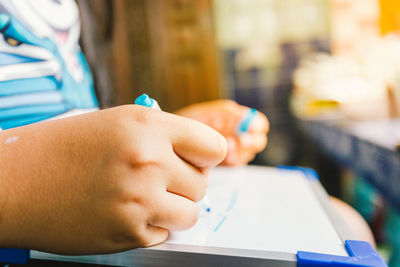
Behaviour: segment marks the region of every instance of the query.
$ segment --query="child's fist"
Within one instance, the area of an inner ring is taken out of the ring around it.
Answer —
[[[256,153],[260,152],[267,146],[267,134],[269,130],[269,123],[265,115],[260,112],[257,113],[257,115],[251,123],[248,131],[244,133],[238,134],[238,126],[242,120],[246,117],[250,109],[231,100],[218,100],[192,105],[178,111],[177,114],[197,120],[206,124],[221,133],[228,140],[228,153],[222,164],[231,165],[242,165],[246,164],[253,159]]]
[[[200,123],[181,117],[141,106],[129,105],[54,121],[44,122],[0,132],[0,169],[0,204],[0,247],[28,248],[58,253],[72,254],[107,253],[160,243],[167,238],[169,230],[185,229],[193,225],[199,216],[196,202],[204,196],[207,185],[206,172],[224,159],[227,148],[226,141],[219,133]],[[19,140],[5,145],[7,138],[17,136]]]

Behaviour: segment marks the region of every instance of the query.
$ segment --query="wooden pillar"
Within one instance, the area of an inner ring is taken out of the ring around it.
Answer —
[[[100,38],[91,38],[92,45],[90,49],[98,49],[102,47],[101,52],[93,53],[91,60],[92,65],[100,61],[99,56],[106,59],[104,64],[108,71],[100,75],[110,75],[111,85],[106,86],[112,88],[113,96],[110,105],[132,103],[135,97],[142,92],[146,92],[158,100],[163,109],[171,111],[191,103],[220,98],[221,92],[218,79],[217,52],[214,35],[211,0],[122,0],[106,2],[112,4],[112,14],[111,18],[103,17],[108,12],[100,12],[108,5],[100,5],[98,0],[97,1],[89,1],[91,6],[96,6],[90,13],[95,13],[95,28],[101,29],[106,27],[107,23],[101,23],[112,18],[111,24],[112,31],[111,38],[105,50]],[[93,22],[93,17],[89,20]]]

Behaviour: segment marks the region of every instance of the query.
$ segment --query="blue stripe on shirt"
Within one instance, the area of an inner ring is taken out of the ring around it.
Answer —
[[[44,91],[56,90],[59,85],[57,80],[52,76],[45,76],[47,77],[32,78],[28,78],[15,80],[11,80],[0,82],[0,96],[6,96],[18,94],[37,92]]]
[[[67,107],[69,106],[64,103],[59,103],[55,104],[47,104],[43,105],[43,104],[38,105],[26,106],[15,107],[4,109],[0,109],[0,123],[1,125],[3,121],[10,119],[15,119],[20,117],[27,116],[29,117],[34,116],[46,114],[58,114],[64,112],[66,112],[69,108]]]
[[[19,118],[15,119],[11,118],[5,121],[0,121],[0,127],[4,130],[17,127],[22,126],[29,124],[34,123],[45,120],[64,113],[69,110],[64,110],[57,113],[42,114],[40,115],[26,116]]]

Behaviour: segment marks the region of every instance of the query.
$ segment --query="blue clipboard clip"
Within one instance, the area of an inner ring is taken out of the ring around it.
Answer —
[[[300,251],[297,252],[297,267],[364,267],[387,267],[386,263],[382,259],[379,255],[369,243],[365,241],[345,240],[345,247],[349,255],[348,257],[331,255]]]
[[[0,248],[0,263],[13,264],[26,264],[29,258],[30,254],[29,250],[23,249],[16,249]]]
[[[316,253],[313,252],[297,251],[297,267],[368,267],[387,267],[387,265],[369,243],[364,241],[346,240],[345,243],[345,247],[349,255],[350,256],[340,256]],[[296,166],[277,166],[277,168],[288,171],[298,171],[303,173],[307,179],[314,180],[319,180],[318,173],[314,169]]]

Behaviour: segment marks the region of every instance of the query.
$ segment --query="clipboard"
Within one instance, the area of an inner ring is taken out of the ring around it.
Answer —
[[[82,256],[67,256],[31,251],[31,259],[40,260],[63,261],[120,266],[275,266],[387,266],[368,242],[358,241],[354,235],[334,210],[327,194],[319,182],[317,174],[311,169],[296,167],[277,167],[248,166],[240,168],[217,168],[211,172],[211,181],[207,192],[211,205],[211,213],[199,218],[198,222],[191,229],[180,232],[173,232],[165,243],[148,248],[142,248],[114,254]]]

